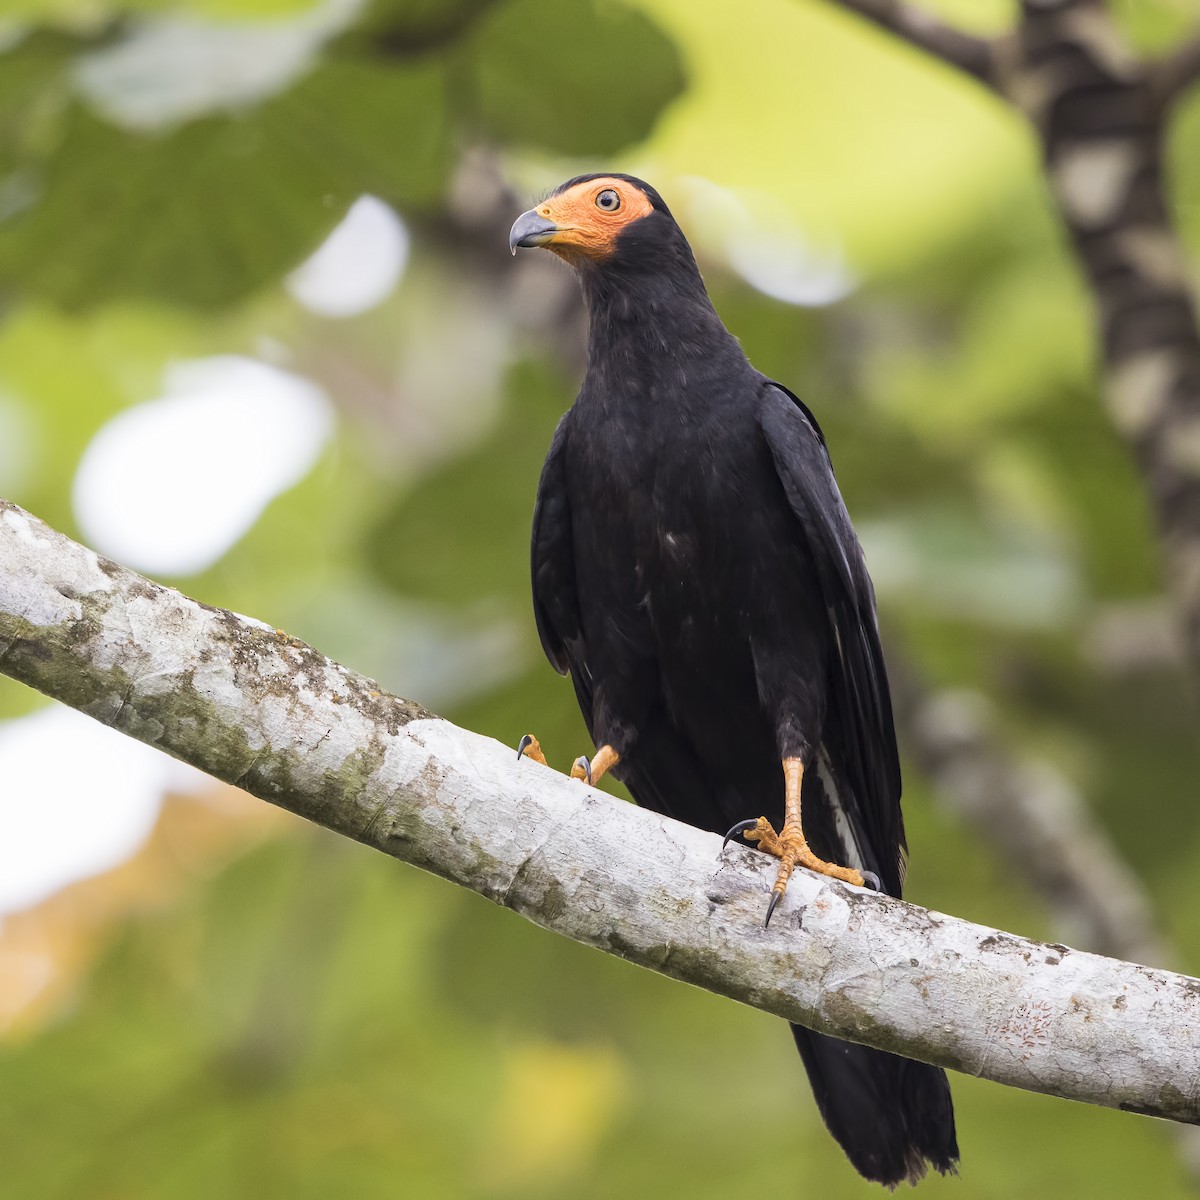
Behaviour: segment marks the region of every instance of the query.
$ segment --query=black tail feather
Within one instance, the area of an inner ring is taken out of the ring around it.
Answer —
[[[890,1187],[921,1179],[930,1167],[941,1173],[954,1173],[958,1156],[952,1103],[947,1075],[938,1068],[791,1026],[824,1122],[859,1174]],[[639,805],[720,833],[737,821],[763,813],[776,823],[782,815],[783,772],[769,754],[750,754],[724,775],[707,764],[661,712],[648,719],[634,755],[615,772],[625,781]],[[837,762],[823,752],[819,766],[804,777],[805,829],[814,850],[824,857],[874,871],[886,880],[885,889],[898,895],[900,884],[895,853],[877,854]],[[760,775],[750,769],[756,761],[764,764]]]
[[[835,1039],[792,1025],[792,1030],[825,1124],[860,1175],[893,1188],[904,1180],[915,1184],[931,1166],[940,1173],[954,1173],[959,1154],[949,1084],[943,1070],[871,1048]]]

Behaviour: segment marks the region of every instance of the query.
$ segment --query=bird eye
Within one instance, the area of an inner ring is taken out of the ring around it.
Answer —
[[[595,201],[596,205],[602,210],[608,212],[615,212],[620,208],[621,200],[619,193],[613,189],[605,189],[598,194]]]

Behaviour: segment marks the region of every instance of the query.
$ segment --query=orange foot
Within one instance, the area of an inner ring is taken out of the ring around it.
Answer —
[[[879,879],[871,872],[865,877],[860,871],[825,861],[812,852],[802,831],[800,800],[803,771],[802,761],[797,758],[783,759],[785,779],[785,819],[782,829],[777,833],[766,817],[744,821],[733,827],[726,836],[726,843],[738,832],[762,850],[781,860],[764,924],[769,925],[770,919],[785,891],[791,875],[797,865],[861,888],[870,879],[876,890],[880,889]]]
[[[573,764],[570,773],[570,777],[594,785],[613,767],[620,761],[620,755],[609,745],[605,744],[598,749],[593,759],[589,760],[587,756],[579,756]],[[517,750],[518,759],[526,756],[543,765],[548,764],[537,738],[531,734],[526,734],[521,738]]]

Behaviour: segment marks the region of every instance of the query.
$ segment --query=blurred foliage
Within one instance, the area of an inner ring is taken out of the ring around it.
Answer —
[[[36,166],[38,198],[27,214],[10,219],[0,236],[0,278],[20,281],[22,289],[74,308],[126,297],[159,297],[197,306],[221,305],[281,276],[343,216],[351,200],[367,191],[409,204],[432,203],[440,193],[449,164],[449,143],[437,116],[447,78],[436,63],[403,69],[362,62],[334,62],[312,72],[286,93],[258,108],[253,116],[193,121],[167,135],[122,131],[75,105],[65,119],[52,156]],[[135,254],[129,254],[126,241],[130,228],[140,230]],[[80,212],[96,215],[80,225]]]
[[[0,1051],[6,1084],[0,1096],[6,1178],[15,1195],[196,1198],[209,1196],[498,1197],[739,1196],[787,1188],[835,1197],[871,1195],[829,1151],[786,1031],[772,1019],[554,938],[468,895],[316,833],[255,852],[169,914],[145,919],[124,932],[90,986],[86,1009],[30,1044]],[[965,1156],[963,1179],[923,1184],[929,1195],[1177,1194],[1159,1130],[1147,1121],[958,1079],[955,1091]]]
[[[163,64],[162,57],[196,28],[174,15],[114,46],[111,38],[76,61],[73,79],[92,95],[63,95],[73,71],[62,37],[35,33],[5,56],[14,65],[6,144],[1,151],[10,209],[0,227],[0,285],[76,308],[130,296],[201,306],[225,305],[274,280],[295,264],[343,217],[351,201],[368,192],[406,209],[434,209],[444,192],[456,147],[467,136],[560,152],[607,155],[649,133],[656,113],[683,88],[683,76],[673,46],[645,16],[616,4],[598,8],[586,0],[561,0],[550,23],[541,0],[512,0],[504,4],[460,3],[450,20],[437,21],[432,6],[380,6],[364,27],[337,40],[323,62],[303,61],[276,75],[262,59],[261,76],[236,59],[236,26],[207,54]],[[277,84],[283,89],[251,107],[214,89],[205,106],[215,114],[179,124],[148,107],[137,88],[169,88],[168,69],[181,90],[199,84],[187,76],[216,65],[237,74],[244,97]],[[283,23],[262,49],[294,52],[295,41]],[[314,56],[323,34],[340,31],[333,3],[330,19],[312,26]],[[607,86],[618,67],[627,74],[623,88]],[[582,62],[571,48],[582,41],[590,50]]]
[[[1186,967],[1198,965],[1200,906],[1179,902],[1181,883],[1200,871],[1197,716],[1177,667],[1152,656],[1118,667],[1096,634],[1105,615],[1162,597],[1155,538],[1135,473],[1099,402],[1087,301],[1047,203],[1030,139],[1016,117],[948,71],[818,0],[765,0],[752,6],[676,0],[384,0],[311,6],[290,0],[8,0],[0,81],[0,493],[77,533],[71,486],[83,451],[111,416],[158,395],[169,363],[219,354],[258,355],[320,382],[339,411],[339,431],[317,466],[207,572],[177,582],[196,597],[262,617],[470,727],[510,743],[532,728],[560,764],[587,747],[569,687],[540,658],[527,598],[528,521],[542,455],[579,374],[580,320],[569,280],[535,255],[507,258],[506,224],[537,190],[594,165],[649,175],[693,236],[718,307],[758,366],[798,390],[818,413],[873,565],[890,642],[936,683],[983,689],[997,704],[1015,748],[1051,758],[1078,782],[1146,885]],[[101,969],[44,1033],[0,1048],[0,1191],[28,1197],[737,1195],[816,1191],[831,1197],[868,1195],[819,1125],[786,1032],[775,1021],[565,943],[448,886],[314,830],[298,830],[119,930]],[[924,1185],[929,1195],[1175,1196],[1186,1190],[1165,1129],[1149,1122],[956,1078],[964,1176]],[[1056,936],[1054,917],[993,852],[938,808],[911,769],[906,796],[915,901],[1034,936]],[[377,309],[340,322],[306,312],[282,284],[365,191],[393,205],[413,235],[412,257],[400,288]],[[859,287],[838,304],[802,311],[766,297],[735,271],[728,236],[740,219],[836,254]],[[1200,248],[1200,102],[1191,102],[1171,131],[1174,200],[1188,245]],[[1167,46],[1192,14],[1188,3],[1146,0],[1114,9],[1138,45]],[[929,7],[982,31],[1011,22],[1012,4],[949,0]],[[0,677],[0,717],[26,712],[40,700]]]

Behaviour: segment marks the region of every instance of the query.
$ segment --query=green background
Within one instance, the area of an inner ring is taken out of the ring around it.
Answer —
[[[1180,666],[1155,659],[1120,671],[1095,648],[1107,616],[1152,611],[1163,601],[1156,539],[1137,477],[1100,404],[1088,302],[1047,199],[1032,137],[1017,116],[942,66],[818,0],[494,0],[378,0],[342,14],[307,64],[258,97],[215,97],[149,130],[122,120],[87,86],[84,65],[135,38],[146,22],[222,23],[232,38],[300,19],[297,0],[9,0],[0,69],[0,493],[75,534],[70,485],[84,447],[113,414],[154,396],[170,362],[275,346],[328,389],[340,423],[318,466],[210,570],[170,581],[201,600],[260,616],[463,725],[513,744],[529,728],[561,765],[587,747],[570,689],[540,657],[527,594],[527,531],[540,459],[579,379],[580,320],[560,271],[507,258],[506,224],[543,189],[585,168],[631,169],[657,184],[693,237],[718,308],[759,368],[797,390],[818,414],[876,574],[888,648],[937,684],[981,690],[994,702],[1013,753],[1045,757],[1077,784],[1146,887],[1183,970],[1200,966],[1197,713]],[[19,1197],[523,1197],[868,1195],[818,1121],[790,1038],[779,1022],[560,940],[443,883],[298,823],[110,930],[95,968],[35,1033],[0,1043],[0,1192]],[[963,1174],[922,1185],[929,1196],[1178,1196],[1189,1187],[1166,1125],[954,1076]],[[1062,937],[1054,912],[908,768],[911,900],[1027,936]],[[340,322],[307,314],[281,286],[363,192],[390,202],[410,226],[413,258],[397,292],[372,312]],[[759,293],[730,264],[735,194],[764,228],[837,254],[856,287],[838,304],[799,309]],[[1172,200],[1188,246],[1200,247],[1200,97],[1171,126]],[[1113,5],[1124,33],[1144,52],[1171,45],[1191,19],[1187,0]],[[1002,30],[1014,17],[1002,0],[942,0],[936,11],[979,32]],[[42,699],[0,678],[0,717],[31,712]],[[537,316],[540,294],[564,297],[561,321]]]

